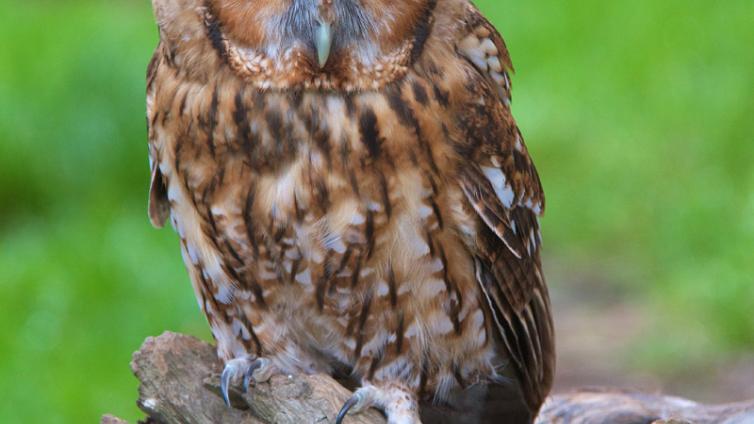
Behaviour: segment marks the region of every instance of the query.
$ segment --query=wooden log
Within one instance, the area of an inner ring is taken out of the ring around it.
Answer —
[[[746,402],[713,406],[700,404],[686,399],[658,394],[651,394],[634,391],[621,391],[599,388],[595,388],[554,395],[547,399],[536,422],[538,424],[552,423],[557,424],[621,424],[658,423],[679,424],[683,423],[696,424],[754,424],[754,402]]]
[[[226,406],[220,393],[219,383],[222,364],[211,345],[188,336],[172,333],[166,333],[158,337],[147,339],[140,350],[134,354],[131,367],[140,382],[138,406],[147,414],[151,423],[187,423],[198,424],[221,423],[242,423],[246,424],[271,423],[280,424],[333,423],[340,408],[352,394],[329,376],[320,375],[274,376],[269,382],[257,384],[244,394],[237,390],[231,390],[230,397],[233,408]],[[348,424],[384,424],[385,420],[379,412],[373,410],[363,414],[349,416]]]
[[[219,383],[222,366],[212,346],[193,337],[172,333],[166,333],[158,337],[147,339],[139,351],[134,354],[131,367],[140,382],[138,406],[147,416],[145,423],[153,424],[194,423],[198,424],[221,423],[264,424],[270,423],[279,424],[333,423],[340,408],[352,393],[327,375],[274,376],[269,382],[257,384],[244,394],[237,390],[230,391],[233,409],[226,406],[220,394]],[[679,398],[655,394],[604,389],[586,389],[569,393],[554,395],[547,400],[536,423],[576,424],[697,423],[754,424],[754,402],[709,406]],[[362,414],[350,415],[347,420],[348,424],[385,424],[385,419],[379,412],[371,410]],[[123,420],[107,415],[100,421],[104,424],[124,424]]]

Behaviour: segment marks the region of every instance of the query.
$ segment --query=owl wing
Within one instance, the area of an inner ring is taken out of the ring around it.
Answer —
[[[169,215],[169,204],[165,180],[159,168],[159,160],[156,145],[153,119],[155,115],[153,110],[154,82],[156,75],[158,63],[161,59],[162,45],[160,42],[149,64],[147,71],[147,127],[149,143],[149,158],[151,174],[149,196],[148,212],[152,225],[157,228],[162,228]]]
[[[477,269],[477,279],[502,341],[520,379],[525,397],[532,411],[538,410],[551,385],[554,368],[554,340],[549,301],[540,261],[540,236],[538,218],[544,211],[544,197],[539,178],[510,110],[510,81],[508,75],[512,68],[508,53],[502,38],[491,24],[474,8],[469,7],[463,31],[456,49],[473,67],[468,76],[466,101],[460,104],[457,114],[464,138],[456,148],[465,160],[459,168],[457,177],[461,188],[470,205],[483,223],[472,247]]]
[[[154,101],[160,84],[166,85],[166,81],[157,81],[159,68],[167,67],[175,71],[167,85],[174,87],[177,82],[206,84],[218,67],[219,55],[215,52],[219,47],[209,36],[205,22],[205,9],[201,0],[153,0],[153,7],[159,30],[160,40],[147,69],[147,123],[151,176],[149,200],[149,217],[154,227],[161,228],[169,216],[170,212],[166,181],[159,168],[162,141],[158,137],[155,127],[158,119],[166,119],[166,113],[155,108]]]

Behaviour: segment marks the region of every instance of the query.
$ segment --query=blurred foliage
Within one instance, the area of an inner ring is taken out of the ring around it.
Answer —
[[[505,36],[518,71],[514,79],[514,112],[526,136],[548,194],[548,213],[543,223],[548,256],[568,265],[566,272],[591,269],[653,307],[656,324],[636,353],[646,367],[680,367],[754,347],[754,166],[754,100],[754,3],[749,0],[729,0],[712,4],[698,0],[583,1],[579,2],[487,0],[477,2]],[[145,337],[170,329],[207,337],[206,325],[196,306],[172,231],[153,231],[146,218],[147,167],[144,113],[144,72],[157,38],[148,1],[38,1],[0,2],[0,139],[0,363],[0,422],[91,422],[107,411],[135,420],[136,383],[126,364]],[[564,290],[557,275],[549,275],[554,288]]]

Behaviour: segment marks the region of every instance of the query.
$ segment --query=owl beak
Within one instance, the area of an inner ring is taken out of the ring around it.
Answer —
[[[317,58],[320,69],[324,67],[329,58],[331,50],[333,38],[332,27],[330,23],[320,21],[315,36],[315,45],[317,52]]]

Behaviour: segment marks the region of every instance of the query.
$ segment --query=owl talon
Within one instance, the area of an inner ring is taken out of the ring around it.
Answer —
[[[257,358],[252,361],[244,375],[243,384],[243,392],[247,393],[251,382],[257,383],[267,381],[269,378],[269,370],[271,369],[269,360],[262,358]],[[253,376],[257,371],[257,377]]]
[[[242,387],[243,393],[247,393],[249,386],[252,381],[255,383],[265,381],[269,379],[273,372],[271,364],[269,360],[264,358],[258,358],[251,356],[247,356],[228,361],[221,375],[221,382],[220,387],[223,398],[227,406],[231,406],[229,393],[232,382],[242,376]]]
[[[347,400],[339,412],[336,419],[336,424],[341,424],[346,416],[352,408],[356,407],[361,400],[359,399],[358,392]],[[360,412],[357,408],[354,413]]]
[[[369,384],[362,387],[355,392],[351,398],[346,401],[337,416],[335,423],[342,424],[345,417],[349,414],[357,414],[371,407],[375,407],[384,411],[387,417],[388,424],[421,424],[418,412],[418,406],[415,400],[414,394],[409,390],[400,384],[389,384],[377,386]]]
[[[220,387],[223,398],[227,406],[230,407],[231,405],[229,397],[229,388],[230,382],[235,372],[233,366],[232,368],[229,363],[225,368],[222,373],[221,378],[221,383]]]

